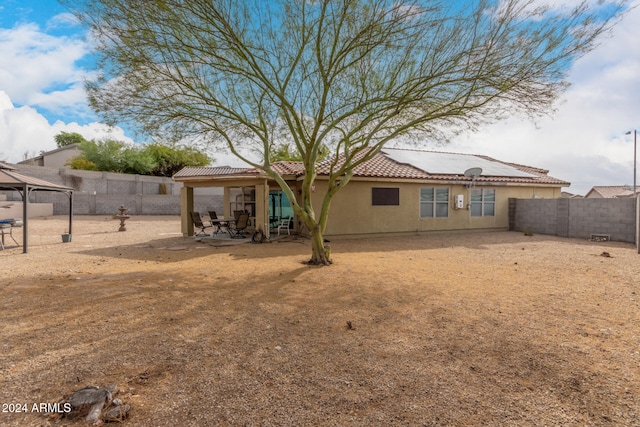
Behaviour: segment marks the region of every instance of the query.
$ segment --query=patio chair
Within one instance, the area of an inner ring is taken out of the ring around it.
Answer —
[[[288,235],[290,235],[290,231],[291,217],[287,217],[285,218],[281,218],[278,224],[277,230],[278,234],[279,236],[280,234],[280,230],[282,229],[286,229]]]
[[[241,213],[238,217],[236,221],[229,224],[228,229],[229,234],[231,238],[244,238],[245,236],[246,229],[248,225],[249,221],[249,213]]]
[[[250,214],[249,211],[245,210],[234,210],[234,217],[236,222],[241,214],[247,214],[250,218]],[[249,218],[247,224],[249,226],[251,225],[251,221]]]
[[[197,231],[195,235],[197,236],[202,235],[206,235],[208,234],[204,231],[208,228],[212,228],[212,226],[206,225],[204,224],[200,215],[198,212],[192,212],[190,213],[194,228],[199,229],[199,231],[195,230]]]
[[[211,224],[216,230],[215,232],[216,234],[224,229],[228,228],[229,222],[229,221],[223,219],[219,219],[217,215],[216,211],[208,211],[209,216]]]

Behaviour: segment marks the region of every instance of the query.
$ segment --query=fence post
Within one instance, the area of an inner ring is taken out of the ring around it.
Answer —
[[[640,255],[640,198],[636,196],[635,216],[635,220],[636,230],[635,241],[638,255],[639,253]]]
[[[509,231],[513,231],[515,230],[516,220],[516,204],[517,202],[515,198],[509,198],[508,201],[508,229]]]

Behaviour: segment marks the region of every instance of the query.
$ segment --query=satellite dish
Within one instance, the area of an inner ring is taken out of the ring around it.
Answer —
[[[475,180],[478,176],[480,176],[482,172],[482,168],[478,167],[472,167],[474,168],[470,168],[465,171],[464,174],[465,177],[469,177]]]
[[[472,178],[472,181],[468,188],[474,185],[475,183],[476,178],[481,175],[482,171],[482,168],[478,167],[468,168],[464,173],[464,177]]]

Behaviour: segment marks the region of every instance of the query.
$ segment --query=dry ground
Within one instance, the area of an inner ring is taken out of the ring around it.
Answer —
[[[639,308],[640,256],[630,244],[590,242],[510,232],[436,235],[332,241],[334,266],[318,268],[301,264],[309,255],[308,241],[297,239],[274,243],[215,247],[180,235],[177,217],[134,217],[128,221],[128,232],[117,233],[117,222],[107,217],[76,217],[73,243],[60,243],[65,217],[31,220],[31,247],[27,255],[17,248],[0,251],[0,404],[54,402],[70,392],[87,385],[116,384],[133,410],[124,425],[137,426],[436,426],[495,425],[524,426],[640,426],[640,335]],[[55,425],[51,419],[31,412],[24,414],[0,413],[1,426]],[[81,425],[64,419],[56,425]]]

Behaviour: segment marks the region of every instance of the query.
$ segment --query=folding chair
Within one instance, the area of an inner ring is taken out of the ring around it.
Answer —
[[[192,212],[190,213],[194,228],[198,229],[200,230],[196,232],[196,236],[202,235],[206,235],[208,234],[204,231],[208,228],[212,228],[212,226],[206,225],[204,224],[200,215],[198,212]]]
[[[241,213],[238,217],[236,221],[229,223],[228,230],[229,234],[231,238],[244,238],[244,234],[249,223],[249,213]]]

